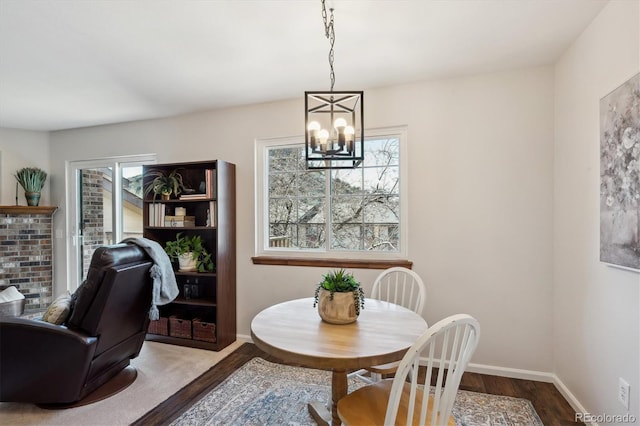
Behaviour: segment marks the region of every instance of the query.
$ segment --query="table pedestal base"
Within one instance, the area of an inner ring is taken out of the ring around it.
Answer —
[[[337,412],[337,407],[338,401],[347,395],[348,391],[347,373],[346,369],[332,369],[332,384],[331,388],[332,392],[332,398],[330,410],[322,403],[318,402],[310,403],[308,407],[310,413],[316,422],[320,425],[327,426],[329,425],[338,426],[342,425]]]
[[[331,425],[331,412],[329,411],[324,403],[316,401],[308,404],[308,410],[310,414],[319,426],[327,426]]]

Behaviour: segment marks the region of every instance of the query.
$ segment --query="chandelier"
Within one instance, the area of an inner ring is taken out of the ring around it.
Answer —
[[[330,43],[329,57],[331,91],[305,91],[305,154],[308,169],[338,169],[355,168],[363,161],[364,157],[363,91],[334,91],[335,78],[334,65],[334,45],[335,41],[334,22],[334,8],[329,8],[330,16],[328,20],[325,0],[322,0],[322,14],[325,30],[325,35]]]

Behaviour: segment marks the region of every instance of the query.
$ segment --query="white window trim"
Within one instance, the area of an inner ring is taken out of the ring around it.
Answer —
[[[310,250],[302,250],[291,248],[268,247],[267,243],[269,238],[266,214],[268,210],[268,180],[265,175],[268,168],[268,159],[267,150],[272,147],[292,145],[300,145],[304,140],[304,136],[295,136],[276,138],[259,138],[255,140],[254,164],[255,176],[254,188],[255,198],[255,253],[257,257],[264,256],[290,258],[301,258],[330,259],[337,258],[360,259],[408,259],[408,178],[408,139],[406,126],[389,127],[372,129],[365,129],[365,139],[389,136],[399,136],[400,150],[400,250],[396,252],[366,251]]]

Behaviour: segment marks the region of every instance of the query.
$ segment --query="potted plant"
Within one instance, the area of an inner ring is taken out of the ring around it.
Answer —
[[[179,271],[184,272],[191,271],[206,272],[210,272],[214,270],[214,266],[212,256],[205,248],[202,241],[201,236],[197,235],[193,236],[182,236],[182,233],[178,233],[175,240],[166,242],[165,247],[165,251],[172,260],[178,260],[179,264]]]
[[[359,283],[352,274],[348,273],[342,269],[323,274],[323,280],[316,286],[314,301],[314,308],[317,304],[320,317],[325,321],[334,324],[347,324],[356,321],[361,309],[364,309],[365,297],[364,292]]]
[[[28,206],[38,206],[42,188],[43,188],[47,175],[47,173],[40,169],[28,167],[29,168],[22,168],[16,172],[15,177],[24,190]]]
[[[151,192],[154,192],[154,200],[159,194],[163,200],[168,200],[173,193],[177,197],[184,188],[183,179],[181,174],[177,170],[173,170],[167,174],[161,170],[152,170],[147,173],[146,177],[153,177],[153,180],[146,185],[144,193],[145,196]]]

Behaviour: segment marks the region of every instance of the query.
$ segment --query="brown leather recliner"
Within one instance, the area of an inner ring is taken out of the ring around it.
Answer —
[[[130,364],[130,359],[137,357],[144,341],[149,321],[149,311],[152,299],[152,281],[149,270],[153,263],[144,251],[136,245],[120,244],[99,248],[94,252],[86,280],[74,295],[75,303],[68,321],[63,325],[55,325],[41,321],[16,318],[0,318],[0,401],[28,402],[52,404],[69,404],[80,400],[104,384]]]

